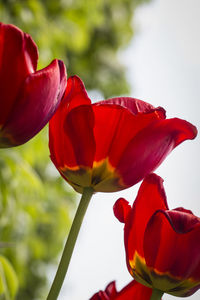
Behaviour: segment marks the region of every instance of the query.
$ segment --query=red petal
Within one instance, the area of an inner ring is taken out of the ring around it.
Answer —
[[[43,128],[52,116],[57,108],[59,104],[64,91],[65,86],[66,82],[66,75],[64,71],[64,67],[63,63],[56,60],[54,60],[49,66],[39,71],[28,76],[21,90],[21,92],[18,96],[18,100],[10,116],[8,121],[3,129],[4,136],[10,135],[13,141],[13,144],[16,145],[22,144],[27,141]]]
[[[122,198],[119,198],[115,203],[113,207],[114,214],[115,216],[120,222],[125,223],[128,215],[131,210],[131,206],[129,205],[128,201]]]
[[[109,298],[106,294],[105,292],[101,291],[100,291],[94,295],[93,296],[93,297],[89,299],[91,300],[109,300]]]
[[[91,107],[93,107],[95,118],[95,123],[94,132],[96,144],[96,148],[95,161],[100,161],[108,157],[111,164],[114,168],[117,165],[127,146],[134,137],[143,129],[160,118],[159,114],[155,110],[148,113],[144,114],[133,115],[129,110],[121,106],[116,105],[102,104],[95,104]]]
[[[136,199],[133,205],[131,212],[128,217],[126,221],[124,230],[124,234],[127,262],[128,267],[130,270],[129,261],[134,259],[135,250],[140,256],[144,257],[143,248],[143,238],[146,226],[150,218],[155,211],[159,209],[168,209],[166,198],[163,186],[163,179],[155,174],[151,174],[145,178],[141,185]]]
[[[84,84],[81,79],[77,76],[72,76],[68,78],[67,83],[67,87],[63,98],[62,105],[65,106],[67,105],[67,112],[68,112],[74,108],[79,106],[82,105],[87,105],[91,104],[91,101],[87,94]]]
[[[72,109],[84,105],[90,105],[91,102],[87,95],[84,85],[80,78],[77,76],[73,76],[67,79],[67,87],[64,95],[60,105],[58,109],[49,123],[49,146],[52,160],[57,167],[65,167],[66,164],[69,167],[73,167],[77,166],[77,158],[74,152],[74,148],[70,136],[71,128],[65,134],[64,128],[66,121],[67,116]],[[90,120],[88,123],[89,129],[91,126],[91,117],[90,108],[88,108],[88,114],[90,114]],[[82,121],[83,121],[85,115],[86,119],[85,122],[87,122],[87,113],[81,117]],[[74,141],[73,143],[77,142],[76,136],[72,137]],[[86,133],[84,131],[81,140],[83,140]],[[75,125],[75,131],[78,130],[77,126]],[[88,151],[88,146],[84,150]],[[75,151],[79,153],[79,149]],[[73,119],[70,117],[71,121]],[[74,120],[75,123],[77,122]]]
[[[64,61],[58,60],[59,69],[60,73],[60,87],[58,96],[58,100],[59,102],[64,98],[64,94],[66,89],[67,83],[67,75],[66,68],[63,62]]]
[[[135,281],[130,282],[127,286],[120,291],[116,298],[113,299],[118,300],[127,300],[131,299],[136,300],[150,300],[152,293],[152,289],[149,288],[141,284],[134,280]]]
[[[112,282],[108,284],[105,290],[105,291],[108,296],[113,297],[117,295],[115,294],[117,294],[115,281],[112,281]]]
[[[141,131],[132,139],[124,152],[120,161],[117,167],[125,185],[130,186],[138,182],[148,174],[156,169],[162,162],[171,151],[179,144],[185,140],[190,139],[195,139],[197,132],[196,127],[189,123],[183,120],[174,118],[175,119],[163,120],[159,120],[153,123],[149,126],[145,128]]]
[[[106,288],[104,293],[104,291],[100,291],[94,295],[93,296],[93,297],[89,299],[92,300],[109,300],[113,299],[114,300],[117,293],[115,283],[115,281],[114,281],[110,283],[109,283]]]
[[[67,116],[64,126],[65,134],[65,138],[66,136],[70,139],[76,159],[77,166],[84,166],[92,168],[95,152],[95,142],[93,133],[94,121],[94,116],[93,111],[91,105],[83,105],[75,108],[70,111]],[[67,160],[64,164],[70,164],[71,162]],[[67,149],[64,150],[67,152]]]
[[[135,98],[127,97],[116,97],[118,98],[113,98],[98,102],[97,105],[108,104],[114,105],[118,105],[123,107],[129,110],[132,114],[136,115],[142,113],[151,113],[157,111],[157,114],[159,114],[159,117],[165,119],[165,110],[162,108],[161,107],[155,108],[150,104],[141,100]]]
[[[16,101],[19,90],[26,77],[31,73],[35,72],[37,65],[38,56],[38,52],[37,47],[29,35],[26,34],[16,27],[12,25],[7,25],[0,23],[0,80],[1,84],[0,86],[1,102],[0,125],[4,125],[4,124],[8,117],[13,105]]]
[[[130,299],[137,300],[150,300],[151,295],[153,290],[149,288],[142,285],[136,281],[131,281],[128,285],[123,288],[120,292],[117,292],[116,289],[115,282],[111,282],[106,288],[105,292],[101,291],[100,291],[93,296],[90,300],[132,300]]]
[[[181,207],[167,212],[166,213],[169,217],[169,221],[170,221],[172,226],[177,233],[186,233],[190,231],[197,225],[199,225],[200,221],[200,220],[198,217],[194,216],[192,212]]]
[[[162,211],[162,210],[154,213],[147,225],[144,237],[144,252],[146,263],[148,266],[159,272],[171,274],[174,277],[179,278],[180,281],[185,279],[192,278],[193,280],[200,281],[200,222],[195,216],[177,211]],[[186,222],[186,226],[181,226],[182,222]],[[182,229],[182,233],[180,233],[180,225]]]

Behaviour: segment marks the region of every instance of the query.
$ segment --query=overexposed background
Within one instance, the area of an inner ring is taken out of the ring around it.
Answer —
[[[156,0],[148,4],[144,5],[136,11],[134,21],[137,31],[128,49],[119,54],[122,60],[127,66],[127,77],[132,87],[132,96],[149,102],[156,106],[162,106],[166,109],[168,117],[179,117],[187,120],[194,124],[200,129],[200,33],[200,0]],[[59,300],[87,300],[97,291],[104,288],[111,280],[116,280],[118,289],[120,289],[132,279],[126,268],[123,241],[123,226],[114,216],[112,210],[113,205],[120,196],[125,197],[128,201],[133,202],[140,184],[119,193],[107,194],[99,193],[93,197],[87,212],[71,262],[69,270]],[[170,209],[180,206],[191,209],[195,214],[200,216],[200,193],[198,188],[200,184],[199,172],[200,168],[200,136],[193,141],[187,141],[173,151],[161,166],[155,172],[165,179],[164,183]],[[200,292],[198,292],[189,298],[192,300],[199,300]],[[176,299],[174,297],[164,294],[164,300]]]

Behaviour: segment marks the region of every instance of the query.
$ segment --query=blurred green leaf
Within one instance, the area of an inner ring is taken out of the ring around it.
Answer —
[[[8,260],[5,257],[1,256],[0,257],[0,296],[3,298],[1,299],[10,300],[14,299],[15,296],[18,288],[18,281],[17,276],[12,266]]]
[[[47,276],[49,267],[55,263],[57,257],[61,250],[71,222],[71,211],[75,210],[74,193],[60,176],[49,159],[48,146],[47,127],[28,143],[20,147],[9,149],[0,149],[0,234],[2,243],[6,242],[11,243],[12,247],[4,247],[0,248],[0,252],[8,258],[12,263],[18,275],[20,288],[17,297],[18,300],[39,299],[44,299],[47,292]]]
[[[0,0],[0,18],[3,22],[15,24],[25,31],[32,35],[39,48],[40,52],[39,68],[46,66],[55,57],[61,59],[66,63],[68,70],[68,75],[77,74],[82,78],[88,89],[95,89],[101,91],[105,98],[129,93],[129,86],[126,80],[125,69],[121,63],[117,54],[118,50],[127,46],[133,35],[132,19],[134,15],[134,11],[137,6],[151,0],[72,0],[46,0],[42,1],[38,0]]]

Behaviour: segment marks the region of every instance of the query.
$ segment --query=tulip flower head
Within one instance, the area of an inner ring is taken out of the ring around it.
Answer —
[[[0,98],[0,148],[17,146],[26,142],[39,132],[45,126],[56,110],[60,102],[66,86],[66,73],[64,63],[54,59],[51,64],[42,70],[36,71],[37,67],[38,53],[37,46],[29,35],[12,25],[6,25],[0,22]]]
[[[62,102],[49,124],[49,139],[50,157],[60,173],[76,191],[82,193],[85,187],[92,187],[95,192],[112,192],[121,190],[130,187],[138,182],[160,165],[167,155],[178,145],[186,139],[193,139],[196,135],[196,128],[189,123],[183,120],[175,118],[166,120],[164,108],[155,108],[151,105],[143,101],[137,99],[126,97],[110,99],[93,104],[92,105],[82,82],[76,75],[68,79],[67,86]]]
[[[115,281],[111,282],[106,288],[105,291],[100,291],[93,296],[90,300],[130,300],[128,299],[135,300],[150,300],[150,298],[152,294],[152,289],[149,288],[141,284],[134,280],[124,287],[121,291],[117,292],[116,288]]]
[[[139,282],[149,287],[175,296],[184,297],[191,295],[200,288],[200,218],[194,216],[192,212],[183,208],[177,208],[170,211],[167,204],[162,178],[154,174],[147,176],[141,185],[136,199],[131,208],[126,200],[121,198],[114,204],[114,211],[115,215],[121,222],[125,223],[124,232],[124,238],[127,264],[130,274]]]

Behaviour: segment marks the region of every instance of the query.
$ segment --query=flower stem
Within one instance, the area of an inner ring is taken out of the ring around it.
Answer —
[[[47,300],[56,300],[58,296],[64,280],[65,276],[67,272],[70,261],[74,248],[79,232],[83,219],[87,209],[88,205],[93,194],[93,189],[89,187],[88,187],[84,189],[78,208],[71,227],[63,252],[57,271],[53,282],[49,293],[47,297]]]
[[[150,300],[160,300],[162,296],[164,293],[162,291],[155,289],[153,289],[152,294]]]

